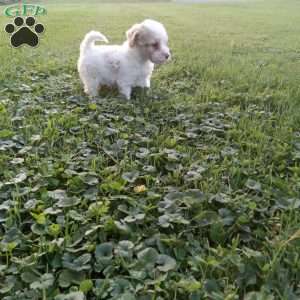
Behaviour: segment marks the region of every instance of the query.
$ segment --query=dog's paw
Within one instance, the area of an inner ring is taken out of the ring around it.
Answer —
[[[88,99],[89,104],[101,104],[104,100],[105,99],[100,96],[89,96]]]
[[[36,47],[38,45],[39,41],[39,34],[43,33],[45,29],[43,25],[40,23],[36,24],[36,21],[34,17],[30,16],[26,18],[25,23],[23,18],[18,16],[14,20],[14,22],[6,25],[5,30],[7,33],[12,34],[11,37],[11,45],[16,48],[26,44],[27,45],[32,47]]]

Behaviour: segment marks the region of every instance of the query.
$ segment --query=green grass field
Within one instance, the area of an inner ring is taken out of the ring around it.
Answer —
[[[124,3],[113,3],[45,1],[49,15],[37,19],[47,27],[38,48],[11,49],[8,34],[1,30],[0,35],[0,300],[92,300],[96,299],[141,300],[196,300],[200,299],[223,300],[243,299],[247,300],[300,299],[300,9],[300,2],[296,0],[263,0],[226,4]],[[117,98],[114,91],[106,91],[98,103],[90,103],[83,93],[76,69],[79,44],[86,32],[93,29],[103,32],[113,44],[123,42],[126,29],[145,18],[154,18],[164,23],[169,33],[173,60],[155,71],[151,90],[147,95],[137,90],[131,102]],[[11,20],[1,14],[0,28]]]

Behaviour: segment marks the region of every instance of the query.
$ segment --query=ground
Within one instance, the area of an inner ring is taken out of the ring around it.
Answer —
[[[66,299],[203,299],[299,299],[300,295],[300,229],[300,165],[300,44],[300,3],[296,0],[265,0],[225,4],[123,3],[64,3],[47,0],[48,16],[37,19],[47,27],[38,48],[13,49],[9,47],[9,36],[2,30],[0,34],[0,254],[0,298],[5,300]],[[118,99],[114,91],[103,91],[102,100],[91,104],[83,93],[76,69],[79,45],[85,33],[92,29],[100,30],[114,43],[122,42],[129,26],[148,17],[164,22],[169,33],[173,60],[155,70],[150,93],[136,91],[133,101]],[[0,28],[11,20],[0,16]]]

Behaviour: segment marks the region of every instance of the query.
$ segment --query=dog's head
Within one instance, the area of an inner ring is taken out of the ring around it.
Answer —
[[[165,27],[160,23],[156,21],[147,19],[141,23],[133,25],[127,32],[127,39],[130,47],[138,47],[145,57],[146,57],[151,61],[156,64],[161,64],[165,62],[170,59],[170,51],[168,47],[168,36]]]

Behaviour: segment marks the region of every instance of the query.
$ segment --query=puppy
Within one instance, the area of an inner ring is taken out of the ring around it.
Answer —
[[[135,87],[149,88],[151,76],[154,68],[154,64],[162,64],[170,59],[170,51],[168,47],[168,36],[165,28],[161,23],[148,19],[141,23],[133,25],[126,33],[127,39],[122,45],[106,45],[96,46],[94,41],[108,42],[107,38],[99,32],[91,31],[85,37],[80,46],[80,56],[78,62],[78,69],[80,77],[84,85],[85,93],[93,97],[98,95],[98,91],[101,86],[117,86],[120,94],[129,100],[131,96],[132,88]]]

